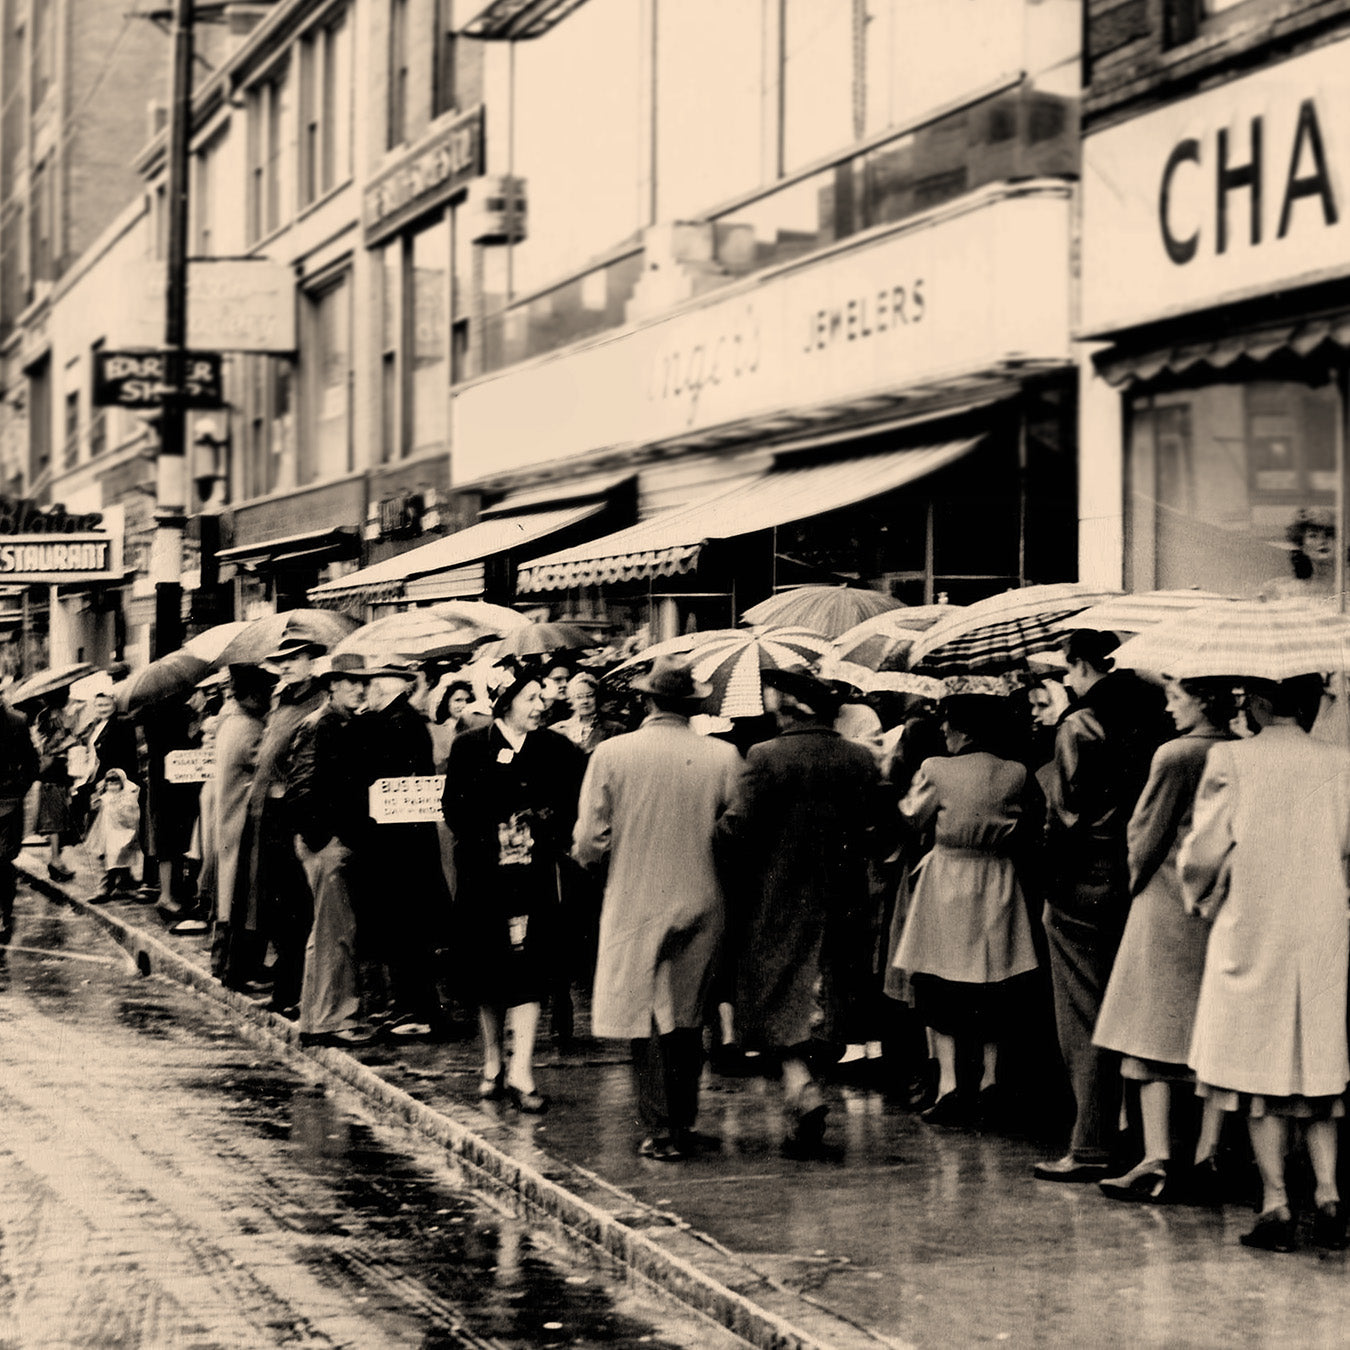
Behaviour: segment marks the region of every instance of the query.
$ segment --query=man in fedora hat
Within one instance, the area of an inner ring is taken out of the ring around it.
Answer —
[[[868,950],[866,935],[870,897],[867,866],[871,829],[879,820],[880,782],[874,755],[832,729],[843,700],[843,691],[806,671],[769,670],[762,674],[768,708],[777,717],[779,736],[750,748],[733,805],[718,824],[718,851],[729,885],[744,903],[735,953],[737,1027],[743,1047],[763,1053],[781,1068],[783,1088],[793,1125],[782,1147],[790,1154],[809,1154],[821,1147],[827,1109],[809,1066],[813,1036],[843,1042],[846,1009],[865,986],[866,972],[856,968]]]
[[[444,1036],[446,1025],[436,981],[435,950],[444,947],[449,903],[434,822],[376,824],[368,818],[366,866],[373,881],[394,883],[381,886],[379,927],[371,934],[388,969],[394,1017],[389,1033],[400,1038],[423,1039]],[[366,703],[361,739],[361,777],[366,789],[378,779],[434,775],[434,748],[427,720],[411,703],[422,672],[417,665],[393,658],[367,672]]]
[[[243,855],[247,862],[238,869],[230,932],[230,954],[226,982],[235,987],[266,983],[263,960],[269,941],[277,952],[271,971],[271,1010],[284,1013],[297,1008],[302,978],[304,949],[312,921],[312,896],[295,848],[295,835],[284,802],[291,747],[300,724],[323,705],[325,693],[315,676],[315,661],[327,651],[323,644],[302,638],[287,638],[264,661],[279,677],[257,756],[257,765],[248,796]]]
[[[360,865],[370,837],[360,724],[372,672],[359,654],[341,653],[332,657],[327,669],[316,676],[327,697],[322,707],[303,720],[295,734],[288,768],[285,801],[295,832],[295,847],[313,898],[313,919],[305,950],[298,1023],[301,1038],[312,1043],[357,1044],[371,1040],[371,1033],[362,1023],[357,959]]]
[[[633,687],[646,695],[648,715],[638,730],[601,743],[593,753],[582,786],[573,852],[582,865],[595,865],[608,854],[610,866],[601,912],[591,1028],[597,1036],[630,1041],[638,1106],[644,1133],[639,1152],[661,1161],[678,1161],[693,1148],[702,1057],[701,1031],[710,983],[724,928],[724,901],[713,860],[712,839],[717,818],[729,804],[740,769],[740,758],[732,746],[697,734],[688,723],[712,690],[694,679],[686,660],[663,656]]]

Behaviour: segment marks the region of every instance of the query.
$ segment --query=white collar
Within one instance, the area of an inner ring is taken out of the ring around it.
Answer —
[[[513,750],[518,753],[522,748],[528,732],[517,732],[512,729],[502,720],[498,719],[494,724],[499,732]]]

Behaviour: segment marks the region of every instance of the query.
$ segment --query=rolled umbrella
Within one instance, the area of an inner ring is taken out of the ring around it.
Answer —
[[[51,668],[37,673],[11,687],[5,695],[7,701],[13,706],[36,699],[68,687],[94,670],[93,664],[86,662],[81,662]]]
[[[627,685],[660,654],[687,654],[695,680],[712,684],[713,690],[703,709],[704,713],[730,718],[757,716],[765,712],[761,674],[767,669],[805,669],[815,664],[829,649],[829,641],[824,635],[797,628],[715,630],[687,635],[659,643],[616,667],[605,679]]]
[[[210,664],[220,667],[236,664],[260,664],[285,639],[303,639],[318,643],[330,650],[359,625],[357,621],[337,611],[303,608],[264,616],[250,622],[226,644]]]
[[[959,606],[934,604],[895,609],[863,621],[836,638],[831,647],[839,659],[876,670],[898,666],[905,658],[916,636],[959,612]]]
[[[412,660],[426,660],[449,654],[468,654],[483,642],[501,635],[504,629],[499,623],[477,618],[457,618],[441,615],[434,608],[411,610],[387,615],[353,631],[336,644],[332,654],[356,653],[369,658],[382,658],[393,655]]]
[[[545,657],[565,652],[583,651],[602,644],[580,627],[566,622],[531,623],[510,629],[490,651],[491,659],[498,661],[506,657],[524,658]]]
[[[1212,604],[1161,623],[1123,644],[1114,654],[1116,666],[1181,678],[1246,677],[1278,681],[1309,674],[1343,672],[1350,668],[1350,619],[1331,608],[1290,601],[1237,600]]]
[[[758,627],[775,627],[804,628],[834,639],[863,621],[885,613],[903,608],[903,602],[871,589],[837,586],[805,586],[778,593],[745,611],[741,622]]]
[[[1168,620],[1206,606],[1228,602],[1233,598],[1216,592],[1183,589],[1179,590],[1161,590],[1124,595],[1089,608],[1074,616],[1072,622],[1074,627],[1117,633],[1140,633]]]
[[[1117,597],[1121,592],[1075,583],[1058,583],[1010,590],[967,606],[919,636],[911,646],[907,658],[912,669],[924,668],[928,673],[999,670],[1024,665],[1031,656],[1057,648],[1073,626],[1069,621],[1088,608]]]
[[[183,648],[149,663],[115,688],[114,695],[118,707],[123,712],[134,713],[148,707],[187,698],[197,684],[211,669],[210,662]]]

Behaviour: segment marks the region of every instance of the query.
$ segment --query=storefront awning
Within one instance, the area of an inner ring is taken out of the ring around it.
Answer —
[[[1226,327],[1214,335],[1196,340],[1155,341],[1114,347],[1095,356],[1094,360],[1103,378],[1117,388],[1165,376],[1180,377],[1204,367],[1222,372],[1242,360],[1259,363],[1279,355],[1308,356],[1326,343],[1350,349],[1350,313],[1253,327],[1236,331]]]
[[[352,557],[359,553],[359,540],[355,531],[349,527],[337,527],[274,538],[220,550],[216,557],[223,563],[281,566],[305,563],[316,565],[320,562]]]
[[[702,547],[711,540],[735,537],[805,519],[879,496],[934,473],[968,455],[980,441],[976,439],[899,450],[873,456],[810,466],[775,468],[728,491],[656,517],[586,544],[542,557],[519,570],[519,590],[534,592],[611,582],[685,574],[696,565]]]
[[[317,604],[359,596],[372,602],[400,598],[416,583],[438,579],[455,587],[448,594],[461,595],[474,593],[464,588],[464,570],[490,557],[519,549],[595,515],[606,508],[604,501],[485,520],[448,536],[321,585],[309,591],[309,599]],[[475,572],[481,584],[482,568],[477,565]],[[439,594],[417,598],[441,598]]]

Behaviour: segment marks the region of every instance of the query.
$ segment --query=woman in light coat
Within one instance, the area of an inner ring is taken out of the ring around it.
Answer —
[[[1176,862],[1180,846],[1189,831],[1196,792],[1213,744],[1233,738],[1227,728],[1237,710],[1230,681],[1168,681],[1166,706],[1180,734],[1155,752],[1149,778],[1128,824],[1127,839],[1132,905],[1094,1034],[1095,1044],[1122,1054],[1122,1078],[1138,1083],[1144,1138],[1144,1159],[1123,1176],[1099,1182],[1102,1192],[1112,1199],[1164,1202],[1175,1197],[1169,1122],[1175,1085],[1193,1091],[1194,1076],[1187,1063],[1209,932],[1202,920],[1185,912]],[[1196,1180],[1213,1185],[1214,1158],[1223,1117],[1211,1101],[1206,1103],[1195,1152]]]
[[[996,1082],[999,1028],[1018,989],[1017,977],[1034,972],[1038,964],[1027,906],[1012,857],[1015,833],[1034,798],[1026,766],[992,752],[1005,700],[982,693],[965,693],[943,699],[942,715],[949,756],[924,761],[900,807],[901,816],[917,832],[934,825],[935,845],[919,866],[912,901],[893,965],[909,972],[917,1012],[931,1030],[939,1071],[938,1098],[921,1116],[927,1123],[956,1124],[967,1114],[957,1077],[959,1042],[969,1040],[982,1045],[981,1108],[987,1111]]]
[[[1262,729],[1255,738],[1212,747],[1198,793],[1192,832],[1183,845],[1178,863],[1185,903],[1212,921],[1189,1058],[1201,1092],[1228,1110],[1245,1110],[1263,1188],[1263,1205],[1255,1227],[1241,1239],[1245,1245],[1286,1252],[1293,1246],[1294,1226],[1285,1190],[1284,1161],[1292,1119],[1302,1121],[1316,1182],[1313,1236],[1318,1245],[1344,1247],[1347,1229],[1336,1183],[1337,1125],[1350,1072],[1346,1031],[1348,933],[1346,864],[1350,854],[1350,750],[1312,741],[1297,722],[1302,681],[1247,682],[1248,705]]]

